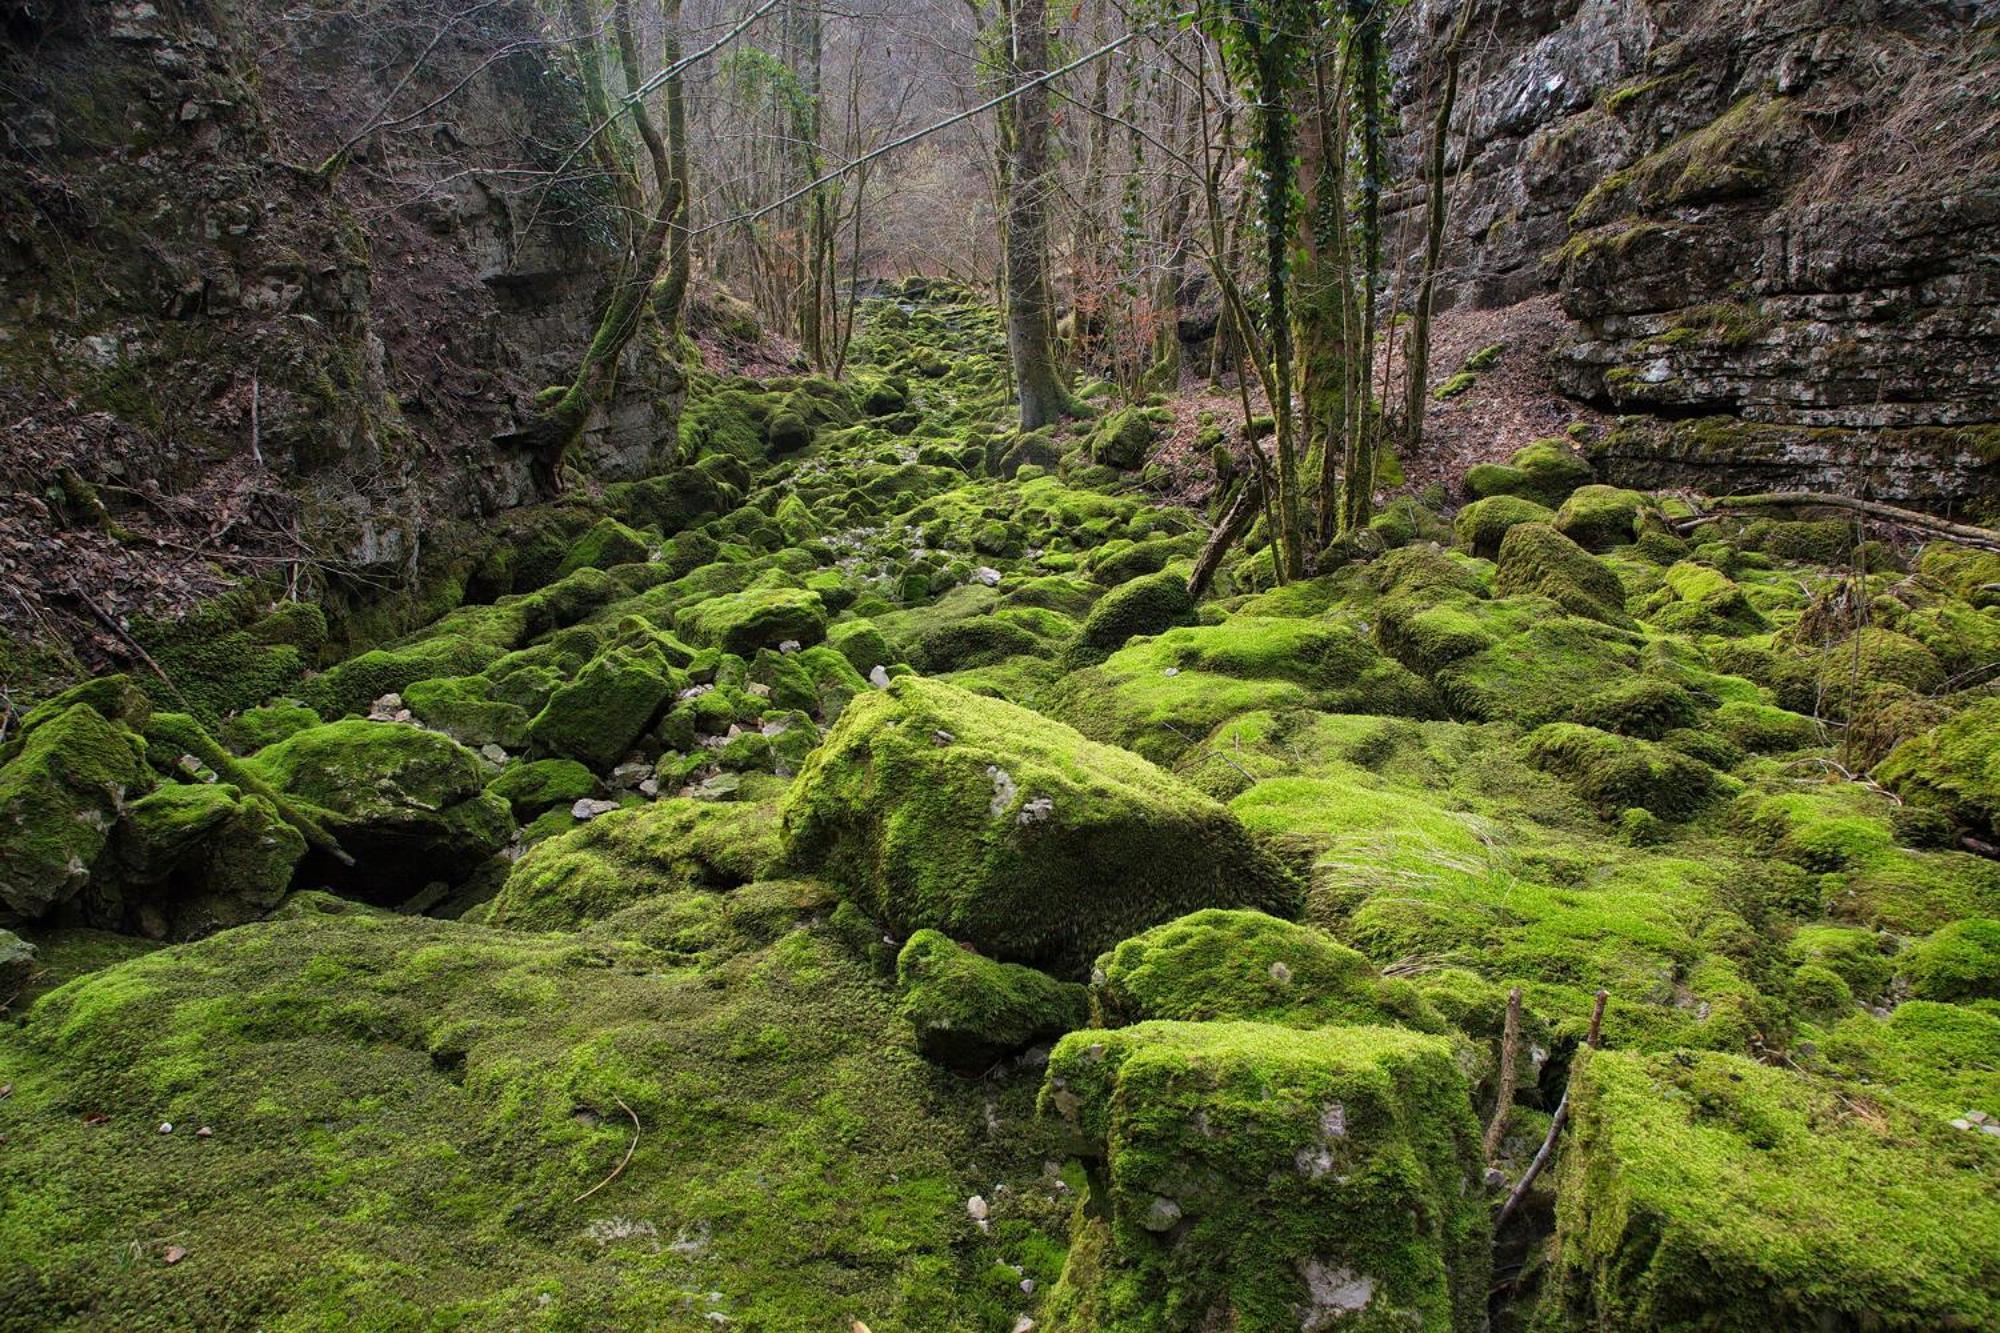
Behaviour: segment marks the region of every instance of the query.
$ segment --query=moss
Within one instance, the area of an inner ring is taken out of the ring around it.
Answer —
[[[437,880],[457,884],[505,845],[515,826],[505,801],[484,794],[486,775],[476,755],[447,737],[412,726],[348,719],[301,731],[245,760],[246,771],[313,811],[357,862],[353,867],[308,862],[316,875],[371,901],[393,903]]]
[[[1477,373],[1469,370],[1461,370],[1448,377],[1431,390],[1431,397],[1436,401],[1443,402],[1459,396],[1471,389],[1478,379]]]
[[[2000,920],[1972,918],[1948,924],[1910,947],[1897,961],[1897,970],[1908,980],[1911,995],[1918,999],[1943,1001],[2000,1000]]]
[[[728,889],[765,877],[776,866],[779,848],[772,803],[754,800],[718,802],[668,798],[602,815],[530,850],[513,868],[487,914],[488,923],[524,930],[575,929],[603,919],[644,898],[687,888]]]
[[[1548,1327],[1976,1327],[2000,1316],[1991,1279],[2000,1206],[1986,1181],[1994,1148],[1950,1139],[1955,1130],[1921,1120],[1885,1096],[1846,1089],[1740,1058],[1717,1054],[1642,1057],[1601,1050],[1581,1059],[1571,1074],[1572,1134],[1560,1180],[1556,1258],[1542,1320]]]
[[[1893,939],[1876,932],[1849,926],[1829,925],[1803,926],[1794,932],[1786,947],[1786,958],[1799,967],[1817,967],[1834,973],[1859,997],[1871,1000],[1884,994],[1893,974]]]
[[[521,705],[489,698],[491,684],[483,675],[411,682],[403,692],[403,702],[417,718],[463,744],[476,747],[491,743],[510,749],[520,749],[526,742],[532,715]]]
[[[983,1070],[1008,1056],[1087,1024],[1088,1002],[1084,986],[1059,981],[1030,967],[993,961],[958,945],[936,930],[919,930],[910,937],[896,959],[896,975],[902,995],[900,1011],[915,1031],[918,1048],[927,1058],[955,1068]]]
[[[272,802],[226,784],[167,784],[130,805],[119,825],[116,841],[117,873],[95,875],[86,915],[95,925],[130,928],[155,937],[187,938],[251,920],[278,904],[291,885],[294,868],[308,850],[303,835],[286,823]]]
[[[558,576],[565,576],[583,568],[608,569],[614,565],[648,560],[653,545],[645,536],[612,517],[607,516],[602,518],[573,543],[557,571]]]
[[[1087,446],[1091,459],[1100,464],[1125,470],[1137,469],[1143,464],[1153,440],[1155,427],[1146,410],[1139,408],[1127,408],[1106,415],[1093,426]]]
[[[486,786],[487,793],[506,801],[518,821],[526,824],[548,810],[573,805],[577,800],[599,796],[604,789],[588,768],[572,759],[545,759],[509,765]]]
[[[938,626],[918,637],[908,655],[910,663],[919,670],[935,674],[994,663],[1016,655],[1047,655],[1050,650],[1040,638],[1019,624],[994,616],[969,618]]]
[[[1991,1054],[2000,1047],[2000,1014],[1980,1011],[1968,1005],[1915,1000],[1898,1004],[1885,1021],[1859,1013],[1816,1032],[1815,1050],[1794,1057],[1812,1071],[1894,1092],[1895,1097],[1947,1123],[1967,1112],[2000,1105],[2000,1067]]]
[[[1934,730],[1905,741],[1875,770],[1877,779],[1909,799],[1934,805],[1968,828],[2000,836],[2000,699],[1980,700]]]
[[[1068,657],[1073,665],[1083,666],[1101,661],[1136,635],[1155,634],[1174,626],[1192,622],[1195,606],[1187,591],[1185,575],[1167,570],[1132,580],[1106,594],[1092,608]]]
[[[1528,499],[1504,494],[1477,500],[1460,510],[1454,521],[1453,529],[1457,543],[1475,556],[1492,560],[1497,554],[1502,540],[1512,527],[1525,523],[1548,524],[1554,519],[1552,511]]]
[[[502,647],[447,633],[400,648],[371,650],[347,660],[302,683],[299,693],[305,703],[323,717],[333,718],[366,713],[375,699],[402,689],[416,680],[475,674],[502,655]]]
[[[1631,542],[1636,538],[1638,517],[1653,508],[1652,500],[1640,492],[1593,484],[1583,486],[1572,492],[1557,511],[1555,528],[1588,550],[1599,551]]]
[[[1011,1320],[1020,1292],[994,1293],[982,1276],[1005,1257],[1054,1282],[1064,1213],[1041,1178],[1041,1139],[1028,1119],[1032,1088],[961,1087],[910,1052],[889,992],[814,919],[828,900],[810,885],[774,884],[658,898],[583,936],[541,936],[417,918],[309,911],[112,967],[38,1002],[27,1028],[0,1033],[0,1068],[16,1091],[0,1108],[20,1168],[0,1183],[0,1229],[10,1313],[33,1325],[90,1317],[118,1327],[321,1326],[355,1320],[478,1327],[712,1327],[711,1312],[745,1328],[803,1329],[864,1316],[878,1328],[991,1328]],[[1006,1181],[988,1233],[970,1224],[964,1199]],[[992,1146],[983,1132],[988,1097],[1011,1146]],[[159,1259],[169,1241],[188,1253],[178,1266]]]
[[[1629,638],[1594,620],[1547,616],[1545,612],[1513,632],[1481,644],[1478,637],[1481,621],[1469,619],[1464,627],[1454,627],[1455,657],[1433,673],[1438,693],[1452,715],[1474,721],[1507,720],[1529,727],[1563,716],[1575,700],[1627,678],[1638,662]],[[1529,602],[1510,610],[1530,612],[1548,603]]]
[[[938,928],[996,958],[1080,967],[1116,940],[1163,919],[1203,906],[1283,907],[1296,893],[1283,869],[1258,851],[1223,808],[1139,758],[1097,743],[1014,705],[973,695],[939,682],[908,676],[854,701],[794,783],[784,807],[787,856],[800,869],[821,871],[892,932]]]
[[[1666,820],[1685,820],[1721,791],[1720,776],[1700,762],[1647,741],[1612,735],[1587,726],[1553,722],[1528,736],[1525,750],[1530,762],[1567,780],[1584,799],[1608,818],[1629,807],[1641,807]]]
[[[1347,948],[1322,931],[1252,911],[1207,909],[1151,929],[1123,942],[1098,960],[1093,973],[1092,995],[1100,1025],[1115,1026],[1150,1020],[1246,1020],[1306,1028],[1372,1023],[1429,1032],[1445,1032],[1445,1022],[1406,981],[1384,980],[1362,954]]]
[[[1754,752],[1789,752],[1821,744],[1824,740],[1824,727],[1814,719],[1774,707],[1740,701],[1730,701],[1717,709],[1710,723],[1715,730],[1741,749]]]
[[[1477,464],[1466,472],[1464,480],[1468,491],[1477,499],[1503,495],[1522,497],[1552,508],[1561,504],[1578,487],[1592,482],[1590,465],[1567,441],[1552,438],[1535,441],[1514,454],[1507,464]]]
[[[1621,627],[1632,623],[1624,610],[1624,590],[1616,574],[1575,542],[1548,524],[1529,522],[1509,527],[1499,545],[1496,583],[1502,593],[1526,593],[1551,598],[1567,612]]]
[[[531,749],[540,757],[568,757],[602,771],[623,759],[647,732],[686,679],[653,650],[613,647],[591,660],[571,682],[556,689],[527,729]]]
[[[1724,573],[1708,566],[1684,561],[1671,564],[1664,574],[1662,591],[1647,605],[1646,617],[1662,629],[1681,634],[1743,635],[1761,632],[1769,627],[1765,617],[1751,604],[1743,589]]]
[[[275,743],[297,732],[322,723],[323,718],[304,705],[289,700],[275,704],[250,708],[223,721],[218,732],[221,739],[237,754],[247,754]]]
[[[775,647],[790,639],[807,646],[825,639],[827,613],[817,594],[800,588],[764,587],[711,597],[684,609],[676,617],[676,631],[691,642],[748,657],[759,648]]]
[[[1052,1056],[1041,1104],[1074,1129],[1080,1150],[1096,1164],[1069,1261],[1047,1309],[1054,1327],[1123,1330],[1217,1326],[1260,1328],[1329,1326],[1343,1316],[1445,1330],[1483,1327],[1491,1222],[1478,1183],[1478,1137],[1463,1077],[1443,1039],[1388,1028],[1338,1027],[1309,1031],[1250,1023],[1149,1022],[1125,1029],[1071,1033]]]
[[[1667,681],[1650,678],[1638,678],[1595,692],[1571,709],[1570,720],[1589,727],[1647,740],[1660,740],[1670,731],[1693,726],[1699,714],[1696,703],[1686,690]]]
[[[112,826],[128,795],[136,795],[149,785],[144,744],[131,730],[106,718],[89,703],[77,702],[44,711],[0,771],[0,903],[27,919],[38,919],[81,893],[106,848]]]

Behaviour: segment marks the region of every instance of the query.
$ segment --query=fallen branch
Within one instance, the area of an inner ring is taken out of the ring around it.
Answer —
[[[1483,1147],[1485,1159],[1491,1161],[1499,1144],[1510,1114],[1515,1086],[1517,1052],[1522,1004],[1522,989],[1516,985],[1510,992],[1506,1008],[1497,1085],[1495,1110],[1486,1131]]]
[[[614,1094],[614,1099],[632,1121],[634,1128],[633,1137],[621,1162],[601,1181],[572,1200],[572,1204],[580,1203],[614,1181],[624,1170],[632,1158],[640,1138],[641,1129],[639,1119],[636,1114],[624,1100]]]
[[[1673,521],[1671,525],[1677,530],[1687,530],[1718,517],[1739,516],[1738,511],[1798,507],[1831,507],[1858,513],[1886,522],[1935,534],[1959,543],[2000,552],[2000,531],[1954,522],[1931,515],[1879,502],[1826,493],[1795,491],[1712,498],[1710,502],[1715,508],[1692,517]]]
[[[1555,1145],[1568,1116],[1569,1090],[1567,1084],[1542,1145],[1500,1210],[1495,1221],[1495,1233],[1499,1233],[1519,1206],[1552,1155]],[[1594,1008],[1586,1041],[1587,1048],[1597,1049],[1600,1042],[1602,1019],[1609,992],[1601,989],[1596,992]]]

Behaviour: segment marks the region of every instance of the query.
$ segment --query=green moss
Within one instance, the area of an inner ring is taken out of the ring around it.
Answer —
[[[532,849],[516,863],[490,908],[488,923],[527,930],[573,929],[599,921],[644,898],[685,888],[728,889],[766,876],[776,865],[779,844],[772,803],[752,800],[716,802],[667,797],[650,804],[604,814]]]
[[[1912,800],[1929,803],[1945,811],[1961,825],[1991,835],[2000,834],[2000,699],[1987,699],[1975,703],[1939,728],[1903,742],[1876,770],[1877,779]]]
[[[303,835],[286,823],[271,801],[228,785],[195,783],[165,785],[128,806],[117,830],[117,873],[95,875],[88,914],[93,924],[137,929],[147,935],[186,938],[251,920],[278,904],[291,885],[294,868],[308,850]]]
[[[1194,617],[1194,604],[1186,589],[1186,576],[1170,569],[1132,580],[1106,594],[1092,608],[1069,655],[1072,665],[1090,665],[1103,660],[1136,635],[1156,634],[1177,625],[1190,623]]]
[[[224,720],[219,729],[219,737],[237,754],[247,754],[275,743],[297,732],[322,723],[323,719],[309,708],[296,702],[285,701],[276,704],[251,708]]]
[[[89,703],[77,702],[44,711],[0,771],[0,899],[10,911],[37,920],[82,892],[106,847],[112,826],[128,794],[140,793],[149,785],[144,744],[134,732],[108,719]]]
[[[1469,390],[1478,381],[1478,374],[1469,370],[1461,370],[1448,377],[1431,390],[1431,396],[1434,400],[1442,402],[1459,396]]]
[[[1100,464],[1125,470],[1137,469],[1143,464],[1154,438],[1154,425],[1145,409],[1127,408],[1107,415],[1094,425],[1087,445],[1091,459]]]
[[[893,932],[938,928],[994,957],[1079,967],[1116,940],[1156,922],[1204,905],[1282,907],[1296,892],[1282,869],[1259,852],[1222,808],[1139,758],[1096,743],[1026,710],[916,676],[855,699],[793,785],[784,807],[787,853],[794,866],[823,873]]]
[[[1745,750],[1756,752],[1789,752],[1824,743],[1824,727],[1814,719],[1771,706],[1732,700],[1718,708],[1712,718],[1712,726],[1731,742]]]
[[[400,648],[371,650],[347,660],[303,682],[298,693],[305,703],[321,716],[333,718],[366,713],[375,699],[400,690],[417,680],[476,674],[503,654],[503,647],[454,634],[444,634]]]
[[[1991,1278],[2000,1206],[1987,1180],[2000,1147],[1969,1143],[1941,1124],[1927,1124],[1888,1098],[1849,1090],[1740,1058],[1716,1054],[1640,1057],[1603,1050],[1581,1059],[1571,1074],[1572,1134],[1560,1180],[1556,1258],[1542,1320],[1553,1328],[1825,1327],[1830,1326],[1976,1327],[2000,1315]]]
[[[1697,761],[1647,741],[1612,735],[1590,727],[1556,722],[1538,729],[1527,738],[1526,753],[1532,763],[1567,780],[1583,798],[1608,818],[1627,808],[1639,806],[1666,820],[1687,820],[1723,788],[1719,775]]]
[[[1205,909],[1125,940],[1096,962],[1092,992],[1099,1024],[1115,1027],[1148,1020],[1246,1020],[1307,1028],[1373,1023],[1428,1032],[1445,1032],[1445,1022],[1406,981],[1384,980],[1366,958],[1321,931],[1252,911]]]
[[[1659,740],[1672,730],[1691,727],[1699,716],[1696,703],[1686,690],[1668,681],[1640,677],[1596,692],[1573,707],[1569,720],[1589,727],[1647,740]]]
[[[1548,524],[1554,519],[1552,511],[1530,500],[1508,493],[1477,500],[1460,510],[1454,521],[1454,534],[1458,544],[1475,556],[1492,560],[1497,554],[1502,540],[1511,527],[1525,523]]]
[[[799,588],[765,587],[711,597],[687,607],[676,615],[676,631],[692,643],[748,657],[760,648],[774,647],[793,639],[806,646],[825,639],[827,616],[818,594]]]
[[[1662,629],[1681,634],[1741,635],[1757,633],[1769,628],[1766,619],[1751,603],[1741,587],[1720,571],[1707,566],[1683,561],[1671,564],[1664,574],[1662,591],[1647,604],[1646,617]]]
[[[1654,507],[1651,499],[1640,492],[1593,484],[1580,487],[1568,496],[1557,511],[1555,528],[1588,550],[1599,551],[1631,542],[1636,538],[1638,517]]]
[[[243,769],[312,811],[355,859],[355,866],[313,865],[313,872],[374,902],[397,901],[434,881],[461,882],[501,848],[514,830],[506,802],[483,793],[487,777],[476,755],[448,738],[413,726],[348,719],[301,731],[245,760]]]
[[[1578,487],[1592,482],[1590,464],[1565,440],[1551,438],[1536,441],[1516,452],[1505,465],[1479,463],[1467,471],[1464,479],[1468,492],[1478,499],[1502,495],[1522,497],[1550,507],[1558,506]]]
[[[1577,543],[1547,524],[1525,521],[1507,529],[1498,549],[1496,582],[1501,593],[1526,593],[1550,598],[1568,612],[1622,627],[1633,623],[1624,611],[1625,593],[1616,574]]]
[[[517,820],[526,824],[548,810],[572,806],[577,800],[599,796],[603,789],[594,775],[582,764],[570,759],[546,759],[510,765],[487,785],[486,792],[507,802]]]
[[[527,729],[532,750],[542,757],[566,757],[603,771],[625,758],[664,710],[686,679],[655,650],[614,647],[594,658],[571,682],[556,689]]]
[[[1950,923],[1912,946],[1897,959],[1897,970],[1908,980],[1911,995],[1919,999],[1945,1001],[1970,1000],[2000,1000],[2000,920],[1974,918]]]
[[[1260,1328],[1332,1326],[1341,1316],[1445,1330],[1483,1327],[1491,1224],[1479,1183],[1478,1135],[1464,1081],[1445,1040],[1395,1029],[1341,1026],[1308,1031],[1260,1024],[1151,1022],[1117,1030],[1071,1033],[1052,1056],[1041,1104],[1074,1130],[1080,1150],[1095,1163],[1068,1264],[1047,1310],[1056,1327],[1119,1330],[1213,1326]]]
[[[896,971],[902,998],[900,1009],[915,1031],[918,1048],[926,1057],[955,1068],[983,1070],[1033,1044],[1086,1025],[1088,1018],[1087,992],[1080,984],[1061,982],[1029,967],[993,961],[958,945],[936,930],[919,930],[908,939],[897,958]]]
[[[411,682],[403,691],[403,702],[419,720],[463,744],[476,747],[491,743],[510,749],[520,749],[526,742],[532,715],[520,705],[489,697],[492,684],[483,675]]]
[[[651,554],[652,544],[648,538],[612,517],[603,517],[572,544],[557,571],[559,577],[568,575],[582,568],[608,569],[617,564],[646,561]]]

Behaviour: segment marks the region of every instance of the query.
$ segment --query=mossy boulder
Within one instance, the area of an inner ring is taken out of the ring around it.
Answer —
[[[994,961],[957,944],[941,932],[925,929],[912,934],[897,957],[897,981],[902,994],[900,1011],[914,1028],[919,1050],[928,1058],[958,1069],[985,1069],[1001,1059],[1088,1023],[1088,993],[1080,984],[1060,981],[1031,967]]]
[[[1453,521],[1453,533],[1458,544],[1475,556],[1491,559],[1497,556],[1502,540],[1511,528],[1524,523],[1550,524],[1554,517],[1553,510],[1520,496],[1503,494],[1477,500],[1461,509]]]
[[[1948,924],[1912,946],[1896,960],[1898,972],[1908,980],[1911,995],[1918,999],[1943,1001],[2000,1000],[2000,920],[1973,918]]]
[[[417,680],[476,674],[504,653],[504,647],[456,634],[440,634],[403,647],[367,651],[302,682],[298,691],[304,702],[322,717],[333,718],[366,713],[376,698],[399,691]]]
[[[666,663],[661,654],[649,648],[612,647],[594,658],[572,681],[556,689],[527,729],[532,752],[543,757],[567,757],[598,770],[606,770],[624,758],[648,731],[686,680],[684,675]]]
[[[1682,561],[1672,564],[1663,575],[1662,590],[1648,603],[1647,618],[1662,629],[1690,635],[1713,634],[1734,636],[1762,632],[1769,624],[1750,602],[1743,589],[1725,573],[1708,565]]]
[[[1712,716],[1711,723],[1715,731],[1735,745],[1746,751],[1776,753],[1794,751],[1823,743],[1826,734],[1823,724],[1813,718],[1769,705],[1733,700],[1721,705]]]
[[[575,760],[556,758],[512,764],[486,786],[488,793],[506,801],[519,822],[526,823],[552,808],[573,805],[576,801],[601,795],[603,787],[589,769]]]
[[[1091,1161],[1090,1194],[1047,1312],[1054,1327],[1102,1330],[1241,1328],[1413,1327],[1468,1331],[1484,1328],[1491,1239],[1489,1205],[1478,1180],[1482,1165],[1468,1090],[1448,1040],[1395,1028],[1340,1026],[1307,1030],[1255,1023],[1146,1022],[1131,1027],[1070,1033],[1052,1054],[1040,1104],[1074,1133],[1077,1149]]]
[[[1727,1054],[1686,1052],[1653,1056],[1594,1050],[1578,1060],[1570,1075],[1571,1129],[1560,1176],[1555,1256],[1537,1326],[1563,1330],[1618,1328],[1981,1328],[2000,1320],[2000,1196],[1990,1187],[2000,1143],[1974,1142],[1939,1120],[1919,1116],[1878,1089],[1858,1089]]]
[[[284,739],[298,731],[322,724],[324,720],[310,708],[294,701],[282,701],[268,705],[253,707],[223,721],[217,735],[237,754],[248,754]]]
[[[1284,912],[1298,891],[1283,868],[1256,847],[1223,807],[1133,754],[1096,743],[1026,709],[921,677],[906,677],[854,700],[792,786],[783,808],[787,854],[793,864],[835,882],[868,914],[899,935],[936,928],[994,958],[1079,968],[1121,938],[1201,906],[1251,906]]]
[[[461,882],[503,847],[515,828],[507,802],[484,791],[488,775],[475,753],[442,735],[409,725],[347,719],[297,733],[245,760],[245,767],[272,787],[310,808],[357,863],[351,867],[311,864],[314,873],[373,902],[396,902],[433,882]]]
[[[307,851],[304,837],[287,823],[269,799],[219,783],[168,783],[128,806],[115,838],[117,874],[98,874],[89,895],[86,917],[99,925],[133,930],[152,937],[191,937],[251,920],[277,905],[289,890],[294,870]]]
[[[1091,609],[1068,656],[1073,665],[1088,665],[1101,661],[1136,635],[1155,634],[1172,627],[1193,622],[1195,605],[1187,590],[1185,576],[1170,569],[1129,581],[1104,595]]]
[[[0,768],[0,904],[28,919],[38,919],[74,898],[89,882],[125,802],[151,785],[144,741],[130,728],[108,719],[89,703],[52,701],[23,720],[22,735],[8,745],[8,758]]]
[[[825,639],[828,613],[817,594],[803,588],[761,587],[707,598],[676,613],[676,630],[691,643],[749,658],[760,648],[774,648],[789,640],[807,646]]]
[[[1093,462],[1123,470],[1137,469],[1144,463],[1155,434],[1155,426],[1143,408],[1127,408],[1109,414],[1096,424],[1089,438],[1089,453]]]
[[[532,716],[522,705],[490,697],[491,684],[483,675],[414,681],[402,691],[403,702],[417,718],[463,744],[476,747],[494,743],[513,751],[526,743]]]
[[[1632,624],[1624,609],[1625,591],[1616,573],[1565,534],[1545,523],[1521,523],[1508,528],[1498,547],[1496,584],[1501,593],[1525,593],[1548,597],[1568,612],[1621,627]]]
[[[1640,492],[1604,485],[1591,484],[1580,487],[1563,501],[1556,514],[1555,528],[1589,551],[1602,551],[1636,540],[1639,516],[1655,508],[1651,498]]]
[[[1206,908],[1127,939],[1098,959],[1092,973],[1092,995],[1099,1024],[1120,1026],[1148,1020],[1246,1020],[1309,1028],[1357,1024],[1400,1026],[1428,1032],[1445,1032],[1445,1022],[1407,981],[1383,979],[1366,957],[1320,930],[1253,911]]]
[[[775,807],[768,801],[748,800],[717,802],[672,798],[604,814],[528,851],[514,866],[487,913],[488,923],[526,930],[575,929],[603,919],[641,899],[686,888],[730,889],[764,877],[774,870],[780,853]]]
[[[1579,796],[1609,818],[1628,808],[1640,807],[1665,820],[1686,820],[1722,791],[1724,780],[1705,764],[1653,742],[1616,735],[1581,724],[1553,723],[1537,729],[1526,740],[1525,755],[1532,764],[1567,780]]]
[[[1694,698],[1678,684],[1656,678],[1639,677],[1599,690],[1577,703],[1570,712],[1570,720],[1590,727],[1647,740],[1659,740],[1672,731],[1693,726],[1700,712]]]
[[[1902,742],[1876,770],[1875,778],[1907,798],[1941,808],[1964,827],[1980,831],[1985,836],[2000,836],[2000,699],[1989,698],[1975,703],[1936,729]]]
[[[572,545],[558,570],[558,576],[566,576],[581,568],[608,570],[615,565],[646,561],[650,556],[653,544],[648,538],[612,517],[607,516],[600,519]]]
[[[1500,496],[1522,497],[1550,507],[1559,505],[1576,489],[1591,482],[1593,474],[1588,462],[1566,441],[1554,438],[1536,441],[1513,454],[1507,464],[1477,464],[1465,473],[1466,490],[1479,499]]]

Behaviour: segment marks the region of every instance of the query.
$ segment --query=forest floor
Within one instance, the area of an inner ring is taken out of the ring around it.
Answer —
[[[686,466],[503,516],[461,552],[426,624],[342,657],[319,610],[267,584],[212,602],[142,670],[41,699],[0,747],[0,1136],[19,1167],[0,1176],[0,1327],[398,1327],[1125,1331],[1208,1328],[1995,1327],[2000,1302],[2000,862],[1968,851],[2000,834],[2000,558],[1944,544],[1897,551],[1836,518],[1693,521],[1678,500],[1594,484],[1528,372],[1547,314],[1527,307],[1440,325],[1441,367],[1502,349],[1429,423],[1455,510],[1403,501],[1377,519],[1378,555],[1285,582],[1255,530],[1198,602],[1186,587],[1214,497],[1173,490],[1151,469],[1202,402],[1154,402],[1026,438],[1011,430],[997,314],[964,294],[872,301],[852,381],[698,371],[681,425]]]

